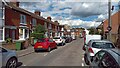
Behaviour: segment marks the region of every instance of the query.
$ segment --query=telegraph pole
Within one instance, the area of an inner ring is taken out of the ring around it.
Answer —
[[[111,28],[112,30],[111,23],[112,23],[111,20],[111,0],[108,0],[108,27],[107,28],[109,32],[108,40],[111,40]]]

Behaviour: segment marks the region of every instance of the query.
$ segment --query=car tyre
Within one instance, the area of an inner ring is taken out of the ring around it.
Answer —
[[[62,41],[61,45],[64,46],[64,43]]]
[[[47,51],[50,52],[51,50],[51,48],[49,46]]]
[[[57,46],[54,48],[57,49]]]
[[[17,66],[17,59],[16,58],[13,58],[9,59],[6,65],[6,68],[16,68]]]
[[[34,50],[34,52],[38,52],[38,50]]]
[[[89,65],[89,62],[86,55],[84,55],[84,59],[86,64]]]

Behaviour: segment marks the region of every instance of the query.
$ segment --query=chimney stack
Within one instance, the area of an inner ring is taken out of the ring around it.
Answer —
[[[39,16],[41,16],[41,12],[39,11],[35,11],[34,13]]]
[[[21,3],[16,0],[10,0],[10,3],[17,7],[19,7],[19,4],[19,3]]]
[[[51,21],[51,17],[49,17],[51,16],[47,17],[47,19]]]

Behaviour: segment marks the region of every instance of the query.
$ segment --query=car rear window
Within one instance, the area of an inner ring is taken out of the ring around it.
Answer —
[[[104,49],[109,48],[115,48],[113,44],[112,43],[100,42],[93,42],[92,47],[95,48],[106,48]]]
[[[45,42],[45,39],[38,39],[37,43],[38,42]]]
[[[64,39],[66,39],[66,37],[61,37]]]
[[[54,37],[56,38],[52,38],[55,39],[60,39],[60,37]]]

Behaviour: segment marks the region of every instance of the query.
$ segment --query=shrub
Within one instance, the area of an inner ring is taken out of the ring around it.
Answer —
[[[45,38],[44,32],[45,34],[45,28],[41,25],[40,24],[36,26],[35,29],[31,35],[31,37],[34,37],[36,39],[41,38]]]

